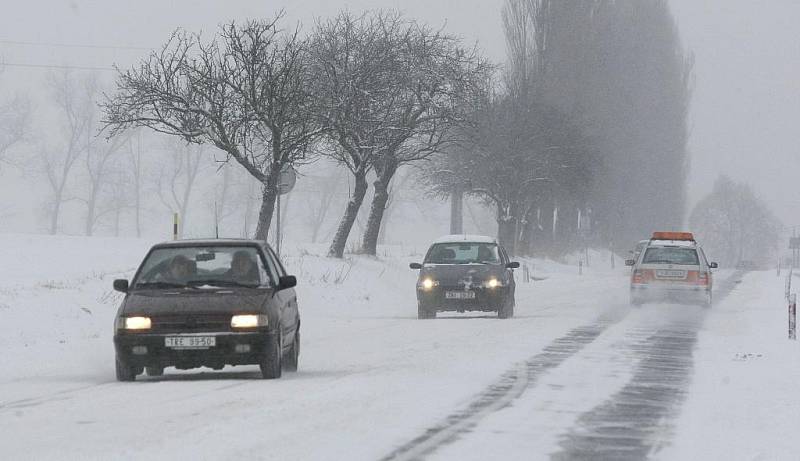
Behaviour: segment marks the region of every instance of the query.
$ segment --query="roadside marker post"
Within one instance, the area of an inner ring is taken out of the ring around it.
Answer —
[[[790,340],[796,340],[796,294],[792,294],[789,299],[789,303],[788,310],[789,315],[788,322],[789,320],[788,336]]]
[[[174,213],[173,218],[173,240],[178,240],[178,227],[179,223],[178,218],[178,213]]]

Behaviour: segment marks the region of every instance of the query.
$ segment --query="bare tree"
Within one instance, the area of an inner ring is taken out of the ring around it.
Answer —
[[[389,197],[390,185],[396,173],[401,166],[424,161],[458,141],[459,130],[466,121],[466,109],[471,106],[473,99],[482,93],[492,68],[478,53],[476,49],[464,49],[457,38],[432,29],[425,25],[413,23],[404,36],[400,50],[402,66],[395,75],[400,92],[391,140],[375,159],[376,176],[373,199],[363,238],[363,252],[375,256],[381,226]]]
[[[186,144],[176,140],[169,140],[167,144],[170,155],[170,162],[165,162],[160,170],[156,181],[157,185],[158,196],[165,207],[174,213],[178,213],[181,224],[178,233],[179,237],[183,237],[189,214],[192,195],[195,188],[197,177],[204,159],[203,145]]]
[[[28,99],[21,96],[17,96],[10,100],[0,103],[0,168],[3,164],[8,162],[6,155],[8,150],[14,145],[24,140],[29,127],[30,105]],[[2,66],[0,66],[0,75],[2,72]]]
[[[130,133],[125,133],[105,139],[96,136],[95,129],[97,121],[96,112],[92,106],[89,123],[89,129],[86,130],[84,164],[88,180],[88,190],[85,197],[79,199],[85,203],[87,208],[84,227],[85,235],[91,236],[98,221],[105,213],[120,209],[114,204],[106,210],[100,210],[100,203],[105,188],[110,185],[110,171],[116,156],[130,140]],[[101,93],[96,79],[92,79],[87,85],[86,89],[88,97],[94,102]]]
[[[689,222],[691,228],[702,242],[709,257],[727,266],[731,267],[743,260],[752,260],[764,263],[771,262],[776,252],[781,224],[763,200],[759,199],[752,189],[745,184],[738,183],[722,175],[716,180],[712,192],[697,204],[690,215]]]
[[[142,210],[143,212],[142,198],[145,174],[145,166],[143,148],[143,133],[137,129],[128,144],[128,167],[130,174],[130,183],[134,214],[135,233],[137,238],[140,238],[142,234]]]
[[[68,196],[68,183],[73,173],[73,168],[85,150],[85,140],[91,131],[93,104],[91,88],[95,85],[92,78],[77,79],[68,71],[48,74],[47,85],[59,115],[61,138],[58,148],[42,146],[39,150],[42,171],[47,180],[51,195],[47,208],[49,219],[49,232],[54,235],[58,232],[61,206],[72,197]]]
[[[311,243],[317,243],[320,239],[322,229],[329,215],[330,210],[337,193],[338,186],[342,180],[342,176],[336,172],[331,172],[323,176],[316,176],[308,178],[315,186],[307,200],[308,207],[305,222],[311,233]]]
[[[401,165],[425,159],[432,155],[448,141],[449,128],[459,100],[487,67],[474,51],[469,52],[459,48],[457,39],[435,31],[395,12],[376,11],[357,16],[345,11],[332,20],[318,22],[310,49],[318,111],[327,129],[333,157],[350,170],[354,178],[354,189],[329,251],[332,256],[341,257],[367,191],[367,176],[373,169],[377,176],[371,209],[364,236],[364,252],[375,255],[379,231],[388,196],[390,182]]]
[[[203,43],[199,35],[176,31],[160,51],[153,53],[137,67],[120,73],[117,80],[118,92],[104,103],[106,125],[115,133],[136,126],[143,126],[196,143],[209,143],[220,149],[246,169],[262,186],[262,202],[255,238],[266,240],[273,213],[280,171],[284,166],[304,161],[321,130],[315,123],[309,105],[306,45],[297,32],[287,34],[276,29],[279,17],[271,21],[249,21],[241,25],[230,23],[209,43]]]

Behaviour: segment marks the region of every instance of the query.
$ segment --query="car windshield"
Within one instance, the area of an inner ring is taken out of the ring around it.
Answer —
[[[698,265],[699,261],[696,249],[690,248],[664,247],[653,247],[646,250],[642,264],[662,264],[685,265]]]
[[[493,243],[442,243],[433,245],[426,256],[425,263],[436,264],[468,264],[472,263],[483,264],[497,264],[500,262],[498,245]]]
[[[182,288],[208,286],[243,286],[254,287],[266,283],[269,279],[259,263],[259,255],[256,247],[242,246],[200,246],[192,247],[159,248],[152,251],[143,263],[134,285],[137,288]]]

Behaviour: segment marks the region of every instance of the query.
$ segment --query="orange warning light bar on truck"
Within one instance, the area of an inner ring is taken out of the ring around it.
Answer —
[[[652,240],[662,240],[685,241],[695,241],[693,234],[689,232],[654,232],[652,236]]]

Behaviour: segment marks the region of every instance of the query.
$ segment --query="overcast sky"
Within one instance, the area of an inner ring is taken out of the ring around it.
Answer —
[[[800,225],[800,143],[798,139],[800,116],[800,47],[800,0],[671,0],[686,46],[696,54],[696,88],[692,107],[690,148],[692,160],[689,192],[692,203],[709,190],[715,178],[722,173],[747,181],[768,201],[787,225]],[[175,27],[213,32],[217,24],[232,19],[267,16],[285,8],[290,23],[312,24],[314,17],[331,15],[344,5],[355,11],[380,7],[394,7],[481,45],[487,55],[498,62],[503,59],[505,48],[500,21],[501,0],[365,0],[340,2],[320,0],[272,1],[256,0],[200,1],[180,0],[28,0],[24,2],[4,0],[0,22],[0,55],[9,65],[0,82],[2,95],[21,87],[35,92],[45,70],[18,66],[51,64],[107,68],[114,62],[127,66],[146,53],[146,48],[160,45]],[[59,45],[86,45],[86,48]]]

